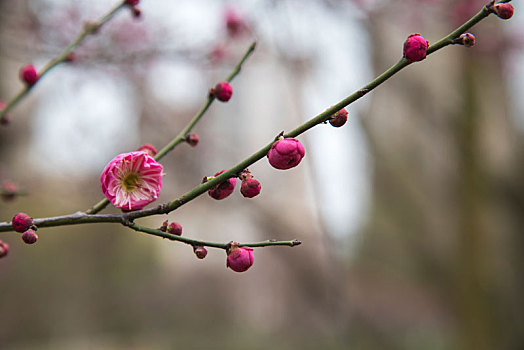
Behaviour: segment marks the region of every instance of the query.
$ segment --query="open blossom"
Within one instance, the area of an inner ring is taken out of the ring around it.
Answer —
[[[129,211],[138,210],[157,199],[161,189],[162,185],[163,166],[146,153],[142,151],[133,152],[120,154],[110,161],[103,171],[100,178],[102,190],[107,199],[116,207]]]

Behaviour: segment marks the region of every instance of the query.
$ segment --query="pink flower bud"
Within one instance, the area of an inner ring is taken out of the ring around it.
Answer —
[[[146,152],[149,156],[153,157],[158,153],[156,148],[153,145],[149,144],[144,144],[137,149],[137,151],[141,151]]]
[[[204,259],[207,255],[207,250],[205,247],[201,246],[196,246],[194,247],[193,248],[194,252],[198,259]]]
[[[238,247],[233,246],[228,255],[227,260],[226,266],[237,272],[244,272],[248,270],[252,266],[254,262],[254,258],[253,249],[248,247]]]
[[[233,93],[233,91],[232,87],[227,81],[223,81],[216,84],[216,85],[211,91],[212,94],[220,101],[225,102],[229,101]]]
[[[289,139],[282,139],[277,141],[272,145],[270,150],[267,155],[269,162],[274,168],[282,170],[288,169],[297,166],[305,155],[305,149],[299,141],[295,139],[287,138]]]
[[[209,190],[208,193],[211,197],[217,200],[221,200],[227,197],[233,193],[236,183],[237,179],[233,177],[220,184],[213,189]],[[217,173],[216,172],[215,177],[221,174],[227,170],[223,170]]]
[[[494,5],[493,9],[495,14],[500,18],[505,20],[509,19],[513,16],[514,10],[514,6],[509,3],[499,3]]]
[[[423,60],[426,56],[426,54],[429,44],[427,40],[423,38],[420,34],[411,34],[407,39],[404,44],[403,57],[407,59],[408,61],[413,62],[419,61]]]
[[[21,68],[20,73],[20,79],[28,85],[31,86],[35,84],[38,80],[39,79],[38,74],[34,66],[32,65],[26,65]]]
[[[168,226],[167,231],[168,233],[180,236],[182,235],[182,227],[179,223],[175,222],[173,222]]]
[[[125,3],[130,6],[134,6],[139,5],[137,4],[141,1],[139,0],[125,0]]]
[[[199,142],[199,138],[197,134],[193,133],[192,134],[188,134],[186,137],[186,141],[189,145],[193,147],[197,146],[198,142]]]
[[[24,232],[30,228],[33,224],[33,220],[30,216],[25,213],[18,213],[13,217],[12,222],[12,226],[15,231],[20,233]]]
[[[454,42],[458,42],[457,43],[465,46],[466,47],[471,47],[475,45],[476,38],[475,37],[472,33],[464,33],[459,36],[459,38]]]
[[[0,240],[0,258],[7,256],[9,252],[9,245],[6,243]]]
[[[348,118],[348,114],[347,109],[343,108],[342,109],[338,111],[329,119],[329,123],[333,126],[335,127],[339,127],[343,126],[346,122]]]
[[[23,233],[22,236],[22,240],[27,244],[32,244],[36,243],[38,239],[38,235],[37,234],[33,229],[29,229]]]
[[[249,198],[255,197],[259,194],[261,190],[261,186],[260,182],[252,178],[248,178],[248,179],[242,181],[240,190],[243,196]]]

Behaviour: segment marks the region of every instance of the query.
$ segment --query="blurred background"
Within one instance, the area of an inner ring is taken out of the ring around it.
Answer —
[[[507,22],[491,16],[471,29],[478,39],[474,48],[446,47],[423,62],[410,66],[349,108],[349,123],[339,129],[324,124],[298,137],[306,147],[306,156],[298,168],[281,172],[270,167],[265,159],[249,168],[262,185],[261,195],[247,200],[237,192],[221,202],[204,195],[164,217],[150,217],[138,222],[156,228],[166,219],[181,223],[187,237],[219,242],[302,239],[302,246],[255,249],[255,265],[242,275],[225,268],[225,252],[211,249],[205,260],[197,260],[189,246],[133,232],[116,224],[97,224],[41,229],[38,243],[29,247],[13,232],[0,233],[11,249],[8,257],[0,260],[0,348],[6,349],[317,349],[524,349],[524,278],[520,270],[524,262],[524,99],[524,20],[517,1],[515,16]],[[162,160],[166,174],[160,204],[187,192],[204,177],[234,165],[267,144],[282,130],[288,131],[365,85],[401,58],[403,42],[410,33],[422,33],[432,44],[479,11],[486,2],[475,0],[383,0],[177,1],[143,0],[139,19],[126,8],[76,51],[75,61],[54,68],[13,111],[10,126],[0,128],[0,183],[14,183],[29,194],[0,202],[0,221],[8,221],[20,210],[37,217],[61,215],[87,209],[100,200],[99,173],[115,155],[134,150],[146,142],[160,148],[171,140],[202,106],[209,88],[225,78],[255,38],[259,44],[233,83],[234,95],[228,103],[215,102],[194,130],[201,138],[196,148],[183,143]],[[98,18],[118,1],[0,0],[0,100],[7,101],[22,87],[17,75],[20,67],[30,62],[40,69],[76,36],[85,21]]]

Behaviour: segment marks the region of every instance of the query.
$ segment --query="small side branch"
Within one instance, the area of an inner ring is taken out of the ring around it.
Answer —
[[[59,54],[52,58],[38,74],[39,78],[36,84],[32,85],[25,85],[11,100],[7,102],[4,109],[0,111],[0,121],[4,118],[7,113],[30,92],[33,87],[37,85],[40,80],[53,68],[59,64],[68,60],[69,55],[91,34],[95,33],[117,13],[121,9],[126,6],[125,1],[121,1],[118,5],[113,8],[99,19],[97,21],[86,23],[83,29],[74,40],[69,43]]]

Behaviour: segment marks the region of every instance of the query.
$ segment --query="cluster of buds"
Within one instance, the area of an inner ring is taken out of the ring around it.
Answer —
[[[20,69],[20,78],[26,85],[30,87],[32,86],[38,81],[39,77],[38,73],[36,69],[33,65],[29,64],[24,66]]]
[[[232,96],[233,93],[233,89],[229,82],[225,81],[223,81],[216,84],[215,87],[210,89],[210,94],[220,101],[225,102],[229,101]]]
[[[244,169],[239,176],[240,180],[242,181],[240,190],[242,195],[247,198],[252,198],[256,196],[260,193],[261,189],[261,185],[259,181],[253,178],[253,176],[248,169]]]
[[[36,232],[37,228],[33,222],[33,218],[25,213],[17,213],[12,219],[12,226],[15,231],[22,233],[22,240],[27,244],[33,244],[37,242],[38,236]]]
[[[256,196],[260,193],[261,189],[261,185],[259,181],[253,178],[253,176],[248,169],[244,169],[238,177],[242,181],[240,191],[243,196],[247,198],[252,198]],[[231,177],[208,191],[208,193],[213,199],[220,200],[224,199],[231,195],[234,191],[236,185],[237,179],[236,177]],[[212,177],[205,177],[202,182],[204,183],[226,171],[227,170],[223,170],[218,172]]]
[[[182,234],[182,226],[178,223],[176,222],[172,222],[170,225],[167,219],[166,221],[164,221],[162,225],[159,229],[160,231],[169,233],[174,235],[181,236]]]
[[[129,6],[131,8],[132,12],[135,17],[140,17],[141,13],[141,10],[136,6],[139,4],[140,0],[125,0],[125,4]]]

